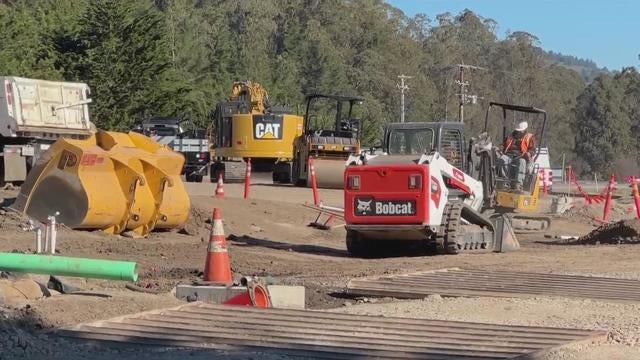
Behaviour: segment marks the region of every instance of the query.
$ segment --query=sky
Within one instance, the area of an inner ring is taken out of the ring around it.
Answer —
[[[409,17],[419,13],[424,13],[434,21],[437,14],[449,12],[455,15],[467,8],[483,17],[495,20],[498,24],[498,36],[502,39],[507,31],[526,31],[538,37],[543,49],[593,60],[601,67],[606,67],[610,70],[618,70],[626,66],[639,66],[638,54],[640,54],[640,0],[464,0],[386,0],[392,5],[404,11]]]

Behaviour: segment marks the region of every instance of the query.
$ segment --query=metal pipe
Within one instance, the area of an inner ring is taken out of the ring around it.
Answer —
[[[340,208],[331,206],[324,205],[321,201],[319,205],[319,208],[327,210],[331,210],[339,212],[344,212],[344,208]]]
[[[20,254],[16,253],[0,253],[0,270],[11,272],[22,272],[40,274],[116,280],[133,281],[137,281],[138,277],[137,266],[136,262],[103,260],[44,255]]]
[[[44,224],[44,231],[45,234],[44,239],[44,243],[43,252],[48,252],[50,248],[50,227],[47,221]]]
[[[56,245],[57,235],[56,220],[55,216],[49,216],[48,218],[49,222],[48,222],[50,238],[50,253],[55,256]]]
[[[38,226],[35,230],[36,238],[36,251],[39,255],[40,252],[41,254],[43,250],[42,247],[42,231],[41,227]]]

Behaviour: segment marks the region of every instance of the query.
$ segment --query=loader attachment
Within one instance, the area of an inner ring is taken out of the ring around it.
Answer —
[[[510,222],[508,218],[504,215],[500,215],[494,217],[491,219],[494,225],[494,234],[495,238],[494,245],[494,252],[505,252],[516,251],[520,249],[520,245],[516,237]]]
[[[62,139],[53,144],[29,173],[12,208],[44,223],[48,216],[55,215],[59,222],[76,229],[100,229],[113,234],[131,231],[143,237],[154,229],[167,229],[181,227],[187,221],[190,205],[189,199],[180,175],[184,160],[182,156],[141,134],[98,131],[95,135],[85,140]]]

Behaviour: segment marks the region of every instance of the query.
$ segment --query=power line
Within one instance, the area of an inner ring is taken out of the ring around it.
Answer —
[[[408,85],[405,84],[405,80],[413,78],[412,76],[400,75],[398,75],[398,77],[401,81],[401,83],[397,85],[401,92],[401,122],[404,123],[405,121],[405,91],[408,91],[409,89]]]
[[[459,87],[459,93],[455,95],[457,95],[459,99],[459,121],[464,123],[464,104],[476,104],[479,99],[484,99],[481,97],[476,94],[468,94],[467,87],[471,84],[467,81],[465,81],[464,75],[466,70],[483,70],[487,71],[490,69],[482,67],[471,65],[462,64],[458,64],[454,66],[459,68],[459,78],[455,82]]]

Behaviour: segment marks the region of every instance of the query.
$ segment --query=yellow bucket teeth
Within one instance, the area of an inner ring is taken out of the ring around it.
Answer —
[[[29,173],[12,208],[42,222],[46,221],[47,216],[56,215],[58,222],[75,229],[99,229],[116,234],[131,231],[143,237],[154,229],[169,229],[182,227],[187,221],[190,209],[190,200],[180,176],[184,161],[183,156],[145,136],[134,132],[126,133],[99,131],[86,140],[60,139],[51,146]]]

